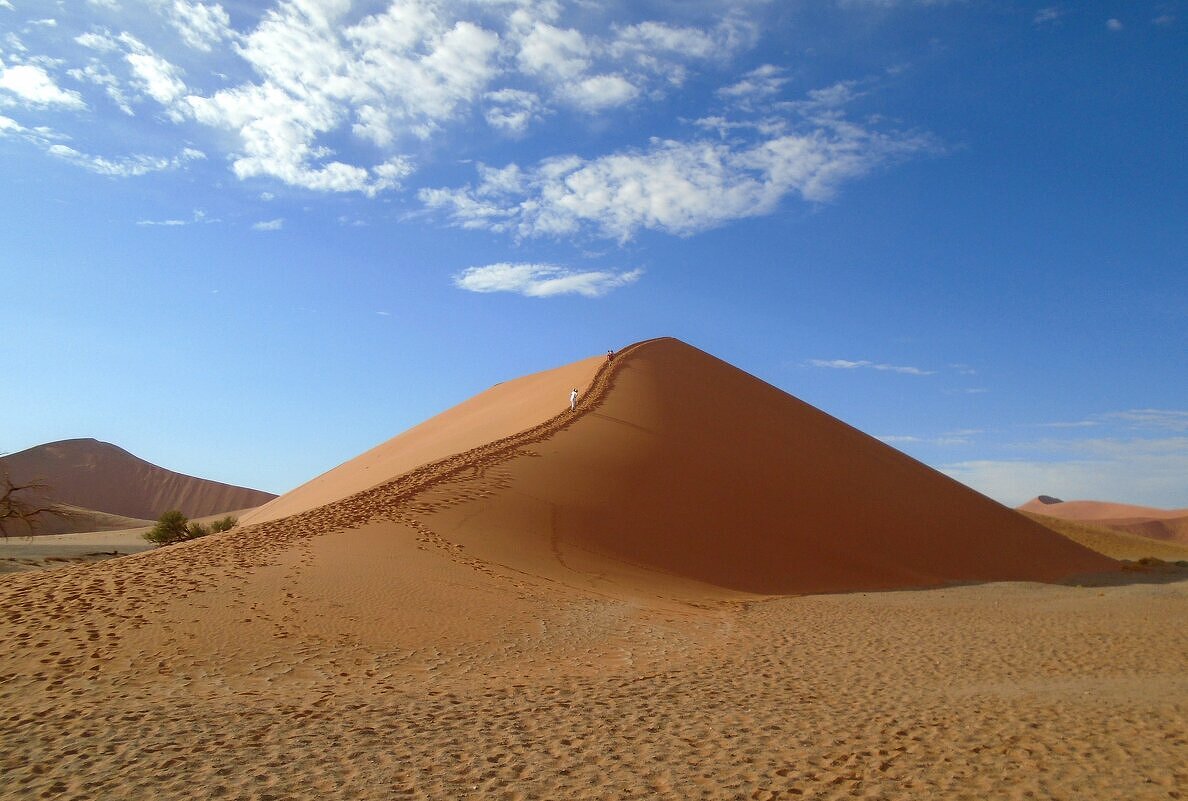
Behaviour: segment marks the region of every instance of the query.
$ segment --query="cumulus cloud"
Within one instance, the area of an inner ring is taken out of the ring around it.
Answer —
[[[8,96],[0,94],[0,105],[15,102],[26,106],[43,107],[50,106],[73,110],[80,110],[87,107],[79,92],[61,89],[43,67],[33,64],[18,64],[0,68],[0,90],[7,92]]]
[[[209,4],[184,0],[175,0],[169,8],[171,22],[179,32],[187,45],[201,51],[208,51],[221,40],[233,37],[234,33],[231,27],[230,17],[222,6],[217,3]]]
[[[551,297],[566,294],[577,294],[591,298],[599,297],[615,289],[636,282],[642,275],[642,269],[625,272],[603,271],[575,271],[554,265],[523,263],[498,263],[485,266],[468,268],[453,278],[456,287],[469,291],[482,293],[499,292],[511,292],[530,297]]]
[[[532,123],[540,118],[545,111],[538,95],[529,91],[507,88],[487,93],[484,97],[488,105],[484,113],[487,123],[494,128],[510,134],[516,135],[524,133]]]
[[[647,148],[631,149],[591,159],[574,156],[551,157],[527,169],[513,163],[499,170],[480,166],[478,183],[458,188],[431,188],[422,190],[419,197],[428,208],[446,213],[457,226],[511,233],[518,237],[571,235],[586,230],[625,242],[643,228],[685,236],[738,219],[769,214],[790,194],[812,202],[830,200],[844,182],[865,174],[885,162],[932,147],[927,137],[883,134],[840,119],[819,119],[798,130],[781,123],[761,129],[759,140],[653,139]]]
[[[933,375],[936,371],[925,370],[917,367],[895,365],[883,363],[877,363],[867,360],[853,360],[835,359],[829,360],[811,359],[807,362],[809,366],[821,368],[850,370],[866,368],[878,371],[920,376]]]
[[[380,0],[358,11],[348,0],[274,0],[247,30],[236,31],[226,7],[216,0],[152,0],[146,5],[159,15],[151,41],[124,30],[93,26],[73,39],[91,53],[68,73],[84,91],[101,92],[130,117],[140,104],[155,103],[163,112],[147,119],[212,128],[226,145],[229,168],[241,180],[270,180],[317,192],[357,192],[370,197],[404,187],[415,171],[412,151],[431,151],[441,134],[485,124],[490,131],[518,138],[556,115],[608,115],[618,108],[660,97],[700,66],[724,69],[730,58],[756,42],[759,29],[746,4],[706,5],[699,26],[646,20],[624,25],[594,8],[579,10],[548,0],[445,2],[438,0]],[[779,68],[765,64],[730,82],[717,96],[734,114],[755,112],[759,119],[739,120],[726,114],[701,121],[699,136],[658,139],[602,156],[557,156],[515,169],[519,181],[424,190],[421,198],[458,225],[506,231],[516,236],[566,235],[585,230],[624,241],[643,229],[686,235],[740,218],[770,213],[789,195],[816,202],[830,199],[845,182],[926,145],[922,140],[846,122],[839,107],[854,97],[847,84],[817,91],[795,105],[777,101],[787,79]],[[10,101],[85,109],[83,95],[56,86],[45,67],[25,64],[0,89]],[[92,0],[106,25],[115,25],[120,8],[113,0]],[[158,33],[171,30],[178,34],[172,48]],[[224,61],[238,58],[241,78]]]
[[[131,70],[133,77],[133,86],[162,105],[168,106],[186,93],[186,86],[177,67],[155,53],[131,34],[125,33],[119,36],[117,40],[127,48],[125,59]]]
[[[603,109],[628,103],[635,99],[640,93],[640,89],[619,75],[596,75],[568,85],[565,90],[566,98],[575,105],[589,111],[598,111]]]

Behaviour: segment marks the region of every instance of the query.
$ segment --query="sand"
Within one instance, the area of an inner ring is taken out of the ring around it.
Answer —
[[[1163,509],[1103,501],[1081,500],[1051,502],[1056,499],[1035,498],[1018,508],[1022,511],[1068,521],[1083,523],[1180,545],[1188,546],[1188,509]]]
[[[860,584],[900,577],[905,556],[882,572],[869,566],[890,557],[874,535],[849,577],[828,573],[832,594],[801,596],[753,592],[733,580],[756,555],[741,528],[731,562],[706,580],[703,554],[657,563],[589,538],[578,513],[587,485],[567,498],[552,495],[574,482],[538,480],[525,464],[554,465],[558,477],[584,453],[587,471],[598,475],[622,443],[596,435],[608,425],[630,429],[666,391],[654,371],[681,349],[662,342],[622,352],[618,371],[593,370],[576,414],[543,404],[525,417],[530,427],[431,462],[327,504],[204,539],[95,564],[0,578],[0,797],[171,799],[608,798],[1177,798],[1188,781],[1188,633],[1174,622],[1188,613],[1188,572],[1171,567],[1070,579],[1086,586],[1011,580],[891,592],[840,591],[839,580]],[[1115,564],[1002,511],[1016,547],[1031,530],[1041,573],[1071,573],[1088,564]],[[918,540],[899,514],[913,504],[880,508],[908,547]],[[964,560],[949,557],[914,578],[928,584]],[[565,511],[552,523],[539,523],[541,497]],[[489,542],[464,521],[490,520]],[[847,433],[837,440],[863,453],[866,441]],[[525,533],[517,550],[510,534],[517,513]],[[894,459],[896,476],[916,468]],[[1017,570],[1013,556],[995,569]]]
[[[1076,542],[1114,559],[1133,561],[1154,559],[1171,562],[1188,561],[1188,545],[1133,534],[1126,531],[1069,520],[1060,519],[1030,512],[1023,513],[1045,526]]]
[[[47,487],[48,497],[55,503],[80,507],[85,510],[143,520],[155,520],[166,510],[177,509],[192,519],[234,510],[256,507],[274,498],[274,494],[177,473],[147,462],[114,445],[93,439],[70,439],[38,446],[0,458],[0,468],[20,483],[39,479]],[[94,522],[85,516],[76,523],[49,519],[45,531],[58,533],[87,531]]]

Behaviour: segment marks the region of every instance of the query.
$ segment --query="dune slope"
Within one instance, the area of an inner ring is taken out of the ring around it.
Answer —
[[[189,517],[198,517],[257,506],[275,497],[270,493],[181,474],[147,462],[114,445],[93,439],[70,439],[42,445],[0,458],[0,465],[17,481],[42,479],[53,502],[136,519],[155,519],[167,509],[179,509]]]
[[[415,503],[423,525],[481,558],[572,578],[613,574],[610,562],[752,593],[797,593],[934,585],[948,582],[1017,579],[1048,581],[1116,567],[1114,562],[1069,541],[748,374],[677,340],[650,341],[621,358],[612,388],[596,409],[502,465],[494,475],[472,477],[467,487],[439,487]]]
[[[272,521],[338,501],[426,464],[508,436],[535,426],[567,408],[570,388],[584,392],[604,358],[594,357],[499,384],[317,477],[243,517],[241,521],[246,524]]]

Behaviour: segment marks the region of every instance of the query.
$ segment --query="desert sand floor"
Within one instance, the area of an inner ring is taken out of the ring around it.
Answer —
[[[142,537],[147,528],[130,530],[110,531],[0,538],[0,574],[58,567],[74,562],[91,562],[148,550],[154,547]]]
[[[380,524],[297,541],[267,560],[242,551],[225,535],[216,556],[186,561],[166,556],[201,544],[0,580],[4,650],[0,660],[0,796],[6,798],[127,799],[448,798],[1181,798],[1188,779],[1188,576],[1134,576],[1142,582],[1086,587],[1009,583],[928,590],[765,599],[600,598],[572,587],[478,570],[431,547],[407,548],[417,531]]]

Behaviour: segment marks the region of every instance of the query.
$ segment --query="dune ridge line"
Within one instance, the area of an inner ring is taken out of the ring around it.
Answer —
[[[228,537],[264,534],[276,534],[268,543],[285,543],[336,530],[361,526],[381,517],[395,519],[395,510],[425,492],[470,470],[477,473],[514,457],[526,446],[542,441],[563,430],[599,407],[612,387],[615,376],[627,360],[640,349],[664,338],[652,338],[626,346],[601,365],[577,401],[575,409],[566,409],[538,425],[480,446],[424,464],[386,481],[337,501],[278,519],[250,525],[221,536]]]

